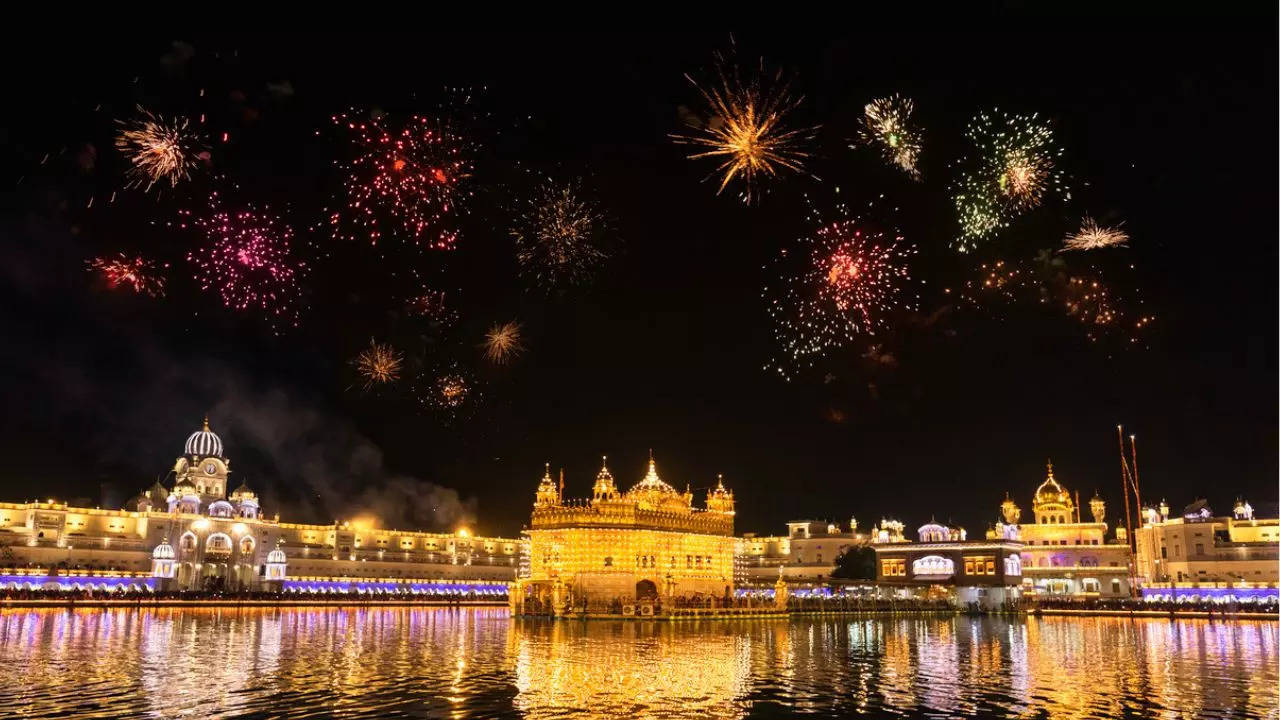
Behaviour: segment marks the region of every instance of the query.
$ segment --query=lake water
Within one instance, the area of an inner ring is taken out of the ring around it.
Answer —
[[[897,717],[1277,717],[1278,623],[1092,618],[857,617],[689,622],[558,622],[509,618],[505,609],[326,609],[14,610],[0,612],[0,715],[7,717],[380,718],[610,717],[769,718],[798,715]]]

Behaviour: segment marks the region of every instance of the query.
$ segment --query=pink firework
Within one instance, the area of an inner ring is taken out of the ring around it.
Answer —
[[[397,124],[384,117],[362,120],[343,113],[332,118],[333,123],[348,134],[355,153],[350,161],[337,163],[344,176],[345,208],[330,212],[329,219],[334,237],[378,244],[386,237],[401,237],[417,247],[446,250],[454,248],[458,238],[456,221],[470,195],[467,184],[473,169],[471,145],[451,126],[440,120],[414,115]]]
[[[165,289],[165,278],[161,272],[169,266],[165,264],[160,266],[140,255],[130,257],[120,252],[116,257],[100,257],[90,260],[87,264],[90,271],[99,274],[105,282],[108,288],[129,287],[137,294],[145,294],[152,297],[163,297]]]
[[[291,250],[292,229],[267,211],[250,208],[234,211],[225,210],[220,207],[218,195],[215,191],[210,197],[209,214],[197,216],[188,211],[181,211],[180,227],[192,226],[204,232],[208,242],[204,247],[187,255],[197,269],[194,278],[204,290],[216,292],[226,307],[242,312],[261,311],[273,327],[298,326],[301,304],[300,277],[306,270],[305,264],[293,257]]]

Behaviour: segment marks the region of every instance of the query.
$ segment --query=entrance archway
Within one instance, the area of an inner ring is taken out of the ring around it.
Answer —
[[[656,599],[658,595],[657,586],[653,581],[647,579],[638,581],[635,586],[636,600]]]

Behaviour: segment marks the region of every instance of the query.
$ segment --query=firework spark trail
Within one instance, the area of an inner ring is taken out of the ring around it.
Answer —
[[[495,325],[487,332],[483,346],[486,358],[495,364],[504,365],[523,352],[524,348],[522,341],[522,325],[518,322],[512,321]]]
[[[403,359],[403,355],[390,345],[380,345],[371,338],[369,348],[364,350],[352,361],[363,380],[363,389],[367,391],[376,385],[391,383],[398,379]]]
[[[206,246],[188,254],[188,259],[197,269],[194,278],[203,290],[217,292],[225,307],[240,311],[261,311],[274,329],[284,325],[296,327],[299,321],[301,300],[300,277],[306,270],[306,264],[295,259],[291,251],[292,229],[270,213],[249,208],[233,211],[221,209],[218,192],[210,194],[208,214],[198,216],[190,211],[180,211],[179,228],[195,227],[206,235]]]
[[[98,257],[86,262],[90,271],[100,274],[109,288],[129,285],[135,293],[145,294],[151,297],[163,297],[165,292],[165,279],[161,271],[169,265],[157,266],[154,262],[140,255],[130,257],[120,252],[115,258]]]
[[[1129,235],[1121,229],[1122,223],[1113,228],[1100,227],[1092,218],[1084,217],[1081,228],[1077,233],[1066,236],[1063,246],[1059,252],[1082,251],[1112,247],[1128,247]]]
[[[191,130],[187,119],[167,120],[138,106],[141,117],[127,121],[116,121],[122,129],[115,141],[115,146],[130,162],[128,187],[143,187],[148,192],[155,183],[165,180],[173,187],[181,180],[189,179],[191,170],[197,166],[199,160],[208,158],[208,153],[199,134]]]
[[[760,197],[762,179],[778,177],[782,171],[804,172],[804,163],[811,155],[804,145],[814,137],[816,128],[788,129],[786,117],[799,106],[804,97],[790,94],[790,81],[778,70],[770,82],[764,82],[758,73],[744,81],[737,66],[730,68],[724,57],[716,56],[716,85],[705,87],[686,74],[687,78],[702,96],[709,118],[706,122],[688,121],[686,133],[673,133],[670,137],[677,143],[703,148],[687,155],[691,159],[711,158],[721,162],[714,173],[720,175],[718,195],[734,180],[742,183],[741,200],[749,205]]]
[[[336,162],[344,177],[345,209],[329,212],[329,222],[334,236],[341,239],[366,241],[375,246],[386,237],[403,236],[419,247],[443,250],[453,249],[458,239],[457,216],[466,212],[466,203],[472,195],[467,183],[472,175],[474,147],[458,130],[445,121],[414,115],[396,127],[385,118],[358,120],[351,114],[333,115],[332,123],[346,132],[356,153],[350,162]]]
[[[960,219],[961,234],[954,244],[959,251],[966,252],[975,248],[978,242],[988,239],[1008,225],[1012,219],[1039,205],[1048,193],[1060,194],[1067,200],[1070,196],[1063,171],[1056,167],[1063,151],[1054,144],[1052,129],[1034,115],[1009,115],[996,110],[989,114],[981,113],[970,121],[966,134],[973,146],[972,154],[960,160],[961,173],[953,186],[953,200]]]
[[[559,185],[549,180],[539,185],[520,209],[510,232],[516,247],[516,256],[521,273],[550,288],[563,284],[575,284],[588,278],[608,255],[600,247],[607,223],[604,215],[593,202],[583,196],[578,184]]]
[[[877,150],[886,161],[897,166],[913,178],[918,180],[920,175],[917,164],[922,145],[920,130],[912,122],[914,101],[895,94],[890,97],[876,99],[866,105],[859,133],[859,142]]]
[[[1144,311],[1142,299],[1125,302],[1096,268],[1087,268],[1077,271],[1069,270],[1060,259],[1041,257],[1032,262],[998,260],[979,264],[977,278],[966,282],[959,299],[976,307],[988,307],[987,300],[993,297],[1008,303],[1033,301],[1053,309],[1082,326],[1086,339],[1095,343],[1111,337],[1122,338],[1127,345],[1134,346],[1143,342],[1142,333],[1156,318]]]
[[[906,262],[917,251],[896,231],[882,231],[860,217],[850,217],[846,205],[836,207],[842,219],[824,223],[816,211],[812,214],[818,229],[780,252],[774,263],[774,280],[763,292],[781,354],[765,367],[779,373],[785,380],[791,380],[797,370],[810,367],[830,350],[845,346],[860,335],[873,335],[887,324],[887,314],[895,308],[914,309],[916,297],[907,293],[910,277]]]

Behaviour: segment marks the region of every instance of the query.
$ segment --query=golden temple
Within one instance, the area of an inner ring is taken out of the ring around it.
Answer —
[[[606,462],[598,472],[590,499],[564,500],[562,479],[558,487],[551,477],[549,464],[537,490],[529,532],[529,563],[510,596],[513,612],[562,615],[572,612],[606,612],[648,615],[668,604],[684,601],[712,604],[732,598],[736,541],[733,534],[734,497],[719,478],[716,487],[707,492],[705,508],[695,508],[691,490],[681,493],[660,478],[651,452],[646,475],[625,493],[619,492]]]

